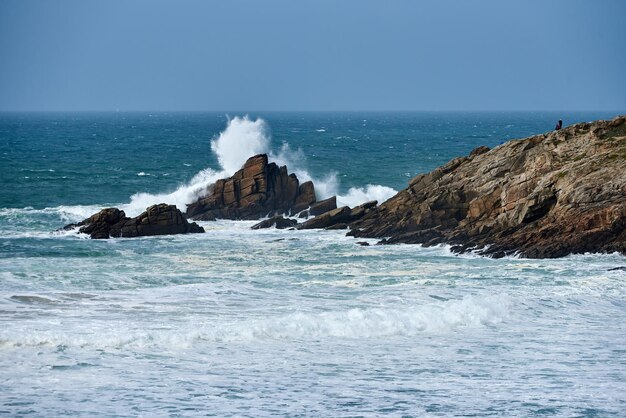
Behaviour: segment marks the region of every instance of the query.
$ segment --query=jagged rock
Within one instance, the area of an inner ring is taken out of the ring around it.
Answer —
[[[316,201],[314,185],[311,181],[307,181],[299,186],[298,195],[296,199],[292,208],[292,213],[295,214],[299,213],[309,208],[310,205],[314,204]]]
[[[347,229],[350,223],[359,219],[376,207],[378,201],[370,201],[351,209],[347,206],[330,210],[314,218],[310,219],[303,223],[298,225],[298,229]],[[331,202],[334,202],[335,197],[333,197]]]
[[[275,227],[277,229],[284,229],[288,228],[293,227],[298,223],[296,220],[292,219],[285,218],[279,215],[262,221],[256,224],[251,227],[253,229],[259,229]]]
[[[352,222],[356,221],[362,217],[372,209],[376,207],[378,203],[375,199],[374,201],[370,201],[362,204],[353,208],[352,208],[350,216]]]
[[[231,219],[258,219],[269,215],[294,214],[307,208],[315,202],[315,192],[313,183],[307,182],[300,185],[295,174],[288,174],[286,166],[279,167],[274,163],[268,163],[268,158],[266,154],[261,154],[249,158],[241,169],[230,178],[219,180],[208,188],[206,196],[189,205],[186,212],[188,217],[200,220]]]
[[[298,225],[298,229],[320,229],[327,228],[334,225],[342,223],[346,223],[350,221],[351,209],[347,206],[334,209],[310,219],[305,222]]]
[[[329,198],[315,203],[311,205],[308,212],[310,216],[317,216],[327,212],[331,210],[337,209],[336,196],[333,196]]]
[[[124,211],[114,208],[107,208],[78,223],[65,226],[66,230],[80,227],[79,232],[89,234],[92,239],[106,239],[112,237],[131,237],[205,232],[203,228],[194,223],[189,223],[181,212],[173,205],[159,204],[148,207],[145,212],[134,218],[126,217]]]
[[[466,157],[457,158],[429,173],[419,175],[410,181],[409,187],[351,224],[349,234],[358,237],[385,238],[381,243],[420,243],[426,245],[445,243],[452,244],[455,251],[473,250],[496,257],[517,253],[523,256],[537,258],[558,257],[573,253],[598,252],[626,252],[626,117],[622,116],[610,121],[577,124],[554,132],[509,142],[490,150],[486,147],[479,147]]]

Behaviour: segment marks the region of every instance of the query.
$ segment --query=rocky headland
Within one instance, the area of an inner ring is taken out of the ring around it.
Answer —
[[[610,121],[577,124],[554,132],[508,142],[493,149],[479,147],[466,156],[455,159],[429,173],[419,175],[410,181],[409,186],[350,225],[349,235],[358,237],[381,238],[383,244],[404,243],[418,243],[426,245],[451,244],[457,253],[472,250],[495,257],[516,254],[532,258],[553,258],[575,253],[598,252],[618,252],[626,255],[626,117],[622,116]]]

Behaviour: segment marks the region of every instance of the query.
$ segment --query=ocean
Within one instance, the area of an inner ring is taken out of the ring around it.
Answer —
[[[152,203],[173,203],[182,209],[216,179],[231,174],[250,156],[263,151],[302,180],[314,180],[319,199],[337,194],[339,203],[353,205],[373,199],[383,201],[407,186],[409,180],[481,145],[490,146],[551,130],[559,118],[566,124],[615,117],[619,112],[402,112],[242,113],[86,112],[82,113],[0,113],[0,414],[15,416],[382,416],[566,416],[595,417],[626,416],[626,275],[626,258],[616,254],[584,254],[546,261],[511,257],[496,260],[471,254],[453,255],[447,246],[424,248],[418,245],[360,246],[343,231],[250,230],[255,221],[200,222],[207,233],[130,239],[92,240],[58,228],[114,205],[134,217]]]

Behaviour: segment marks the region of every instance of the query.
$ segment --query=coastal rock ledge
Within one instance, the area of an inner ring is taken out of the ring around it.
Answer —
[[[419,175],[411,180],[408,187],[352,224],[349,234],[356,237],[382,238],[381,243],[419,243],[425,245],[450,244],[455,252],[476,251],[481,254],[497,257],[516,254],[531,258],[553,258],[575,253],[598,252],[618,252],[626,255],[626,116],[621,116],[612,120],[578,124],[556,131],[506,143],[495,148],[479,147],[466,156],[455,159],[429,173]]]

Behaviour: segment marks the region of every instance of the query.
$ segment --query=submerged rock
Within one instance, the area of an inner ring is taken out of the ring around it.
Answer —
[[[127,217],[123,211],[116,208],[107,208],[78,223],[68,225],[63,228],[67,230],[80,227],[79,232],[87,234],[93,239],[107,239],[111,237],[131,237],[193,233],[201,233],[206,231],[195,223],[189,223],[180,210],[173,205],[159,204],[148,207],[145,212],[134,218]]]
[[[191,218],[201,220],[230,219],[258,219],[268,216],[287,214],[295,214],[306,209],[315,202],[315,192],[313,182],[300,183],[295,174],[288,174],[286,166],[279,166],[274,163],[268,163],[268,158],[266,154],[261,154],[249,158],[241,169],[230,178],[218,180],[215,184],[209,186],[206,196],[187,206],[186,214]]]
[[[626,255],[626,117],[622,116],[610,121],[577,124],[560,130],[520,140],[511,141],[491,150],[486,147],[478,147],[469,156],[457,158],[429,173],[419,175],[410,181],[409,187],[351,224],[350,235],[357,237],[385,238],[382,243],[420,243],[426,245],[449,243],[458,252],[473,250],[496,257],[517,253],[525,257],[540,258],[558,257],[573,253],[598,252],[619,252]]]

